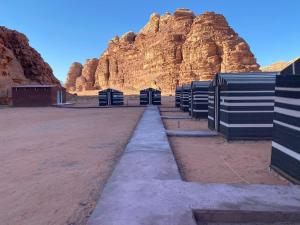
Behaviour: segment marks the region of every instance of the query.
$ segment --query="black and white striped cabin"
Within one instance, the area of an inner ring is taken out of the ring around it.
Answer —
[[[191,86],[190,84],[185,84],[187,85],[182,85],[182,88],[180,98],[180,109],[185,112],[188,112],[189,110],[189,103],[190,105],[189,100],[190,96]]]
[[[99,91],[99,106],[117,105],[123,105],[124,103],[124,101],[123,92],[117,91],[119,90],[112,89],[108,88],[110,89],[104,89],[106,90]]]
[[[175,107],[179,108],[180,106],[180,98],[182,87],[181,86],[177,86],[175,92]]]
[[[273,117],[274,103],[275,85],[275,81],[277,73],[263,72],[259,72],[257,73],[221,73],[217,74],[212,82],[214,93],[214,129],[218,131],[229,140],[240,139],[272,139]]]
[[[275,95],[275,109],[273,125],[274,125],[272,147],[271,167],[285,177],[296,183],[300,184],[300,75],[287,75],[285,76],[278,76],[276,80]]]
[[[161,105],[161,91],[156,89],[150,88],[146,88],[148,89],[141,90],[140,93],[140,105],[146,105],[150,104],[155,105]]]
[[[208,89],[208,128],[212,130],[216,129],[215,128],[215,119],[214,121],[215,115],[215,103],[214,99],[215,93],[215,88],[213,82],[210,82]]]
[[[207,118],[208,116],[208,89],[210,82],[211,81],[193,81],[191,84],[191,104],[190,102],[191,108],[191,116],[194,118]]]

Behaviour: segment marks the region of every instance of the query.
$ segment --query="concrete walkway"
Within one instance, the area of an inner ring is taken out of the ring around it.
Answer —
[[[121,159],[108,182],[97,205],[88,222],[88,225],[196,225],[193,215],[193,210],[216,210],[243,210],[266,211],[280,211],[291,212],[300,211],[300,188],[296,186],[242,185],[205,184],[185,182],[181,180],[176,163],[169,145],[163,125],[157,107],[153,106],[148,106],[131,139]]]

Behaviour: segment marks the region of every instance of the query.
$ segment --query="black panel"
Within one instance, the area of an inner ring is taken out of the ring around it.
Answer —
[[[223,109],[229,111],[273,111],[274,109],[274,107],[272,106],[224,106],[222,105],[221,104],[220,109]]]
[[[295,152],[299,154],[300,154],[300,132],[295,130],[290,129],[286,127],[278,125],[279,124],[274,124],[274,128],[273,141]]]
[[[213,120],[208,119],[208,127],[209,129],[214,130],[215,129],[215,125]]]
[[[272,124],[273,122],[273,113],[229,113],[221,111],[220,114],[220,120],[226,123],[231,124]]]
[[[249,96],[253,97],[262,96],[274,96],[274,92],[255,92],[239,93],[225,93],[221,91],[221,93],[219,93],[223,96],[238,97],[245,97]],[[272,90],[268,90],[266,91],[270,91]]]
[[[272,138],[272,128],[260,128],[256,127],[252,128],[229,128],[222,125],[220,125],[220,133],[224,135],[228,140],[268,140]]]
[[[295,88],[300,87],[300,77],[299,75],[295,76],[290,74],[287,74],[287,76],[277,76],[276,79],[276,87],[287,87],[291,88],[295,87],[297,87]]]
[[[255,84],[249,83],[241,84],[239,83],[235,84],[231,84],[224,88],[222,85],[222,90],[235,91],[273,91],[275,88],[275,82],[273,83],[262,84],[256,83]]]
[[[275,120],[285,123],[298,127],[300,127],[300,119],[296,117],[289,116],[284,114],[274,113],[274,120]],[[300,114],[300,111],[299,112]]]
[[[277,149],[273,147],[272,148],[271,165],[273,165],[277,167],[285,173],[294,178],[300,181],[300,162],[297,160],[284,153]]]

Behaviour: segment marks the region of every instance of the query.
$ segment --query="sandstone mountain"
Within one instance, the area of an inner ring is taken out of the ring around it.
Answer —
[[[8,29],[4,27],[0,26],[0,104],[8,104],[10,97],[10,91],[12,86],[20,84],[59,84],[59,82],[54,76],[51,67],[44,61],[40,55],[36,50],[29,46],[29,41],[25,35],[16,31]]]
[[[82,74],[78,77],[78,70],[74,70],[74,63],[71,67],[68,75],[66,87],[70,90],[78,90],[76,91],[95,89],[101,89],[109,87],[116,88],[125,91],[131,90],[136,91],[142,88],[151,87],[159,88],[164,92],[173,92],[176,85],[189,82],[193,80],[209,80],[218,72],[246,72],[259,70],[259,66],[247,43],[229,26],[223,15],[210,12],[195,16],[193,12],[187,9],[177,9],[172,16],[169,12],[162,16],[153,12],[148,23],[137,34],[133,32],[128,32],[120,37],[116,36],[108,43],[108,47],[101,55],[99,60],[93,59],[93,63],[88,61],[83,67]],[[83,73],[85,66],[88,72],[88,76]],[[97,66],[95,71],[96,61]]]

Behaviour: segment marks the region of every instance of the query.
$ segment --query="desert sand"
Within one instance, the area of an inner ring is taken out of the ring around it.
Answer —
[[[142,113],[145,108],[124,108],[94,109],[70,109],[48,108],[6,108],[0,109],[0,122],[1,126],[0,137],[0,225],[78,225],[85,224],[87,218],[93,209],[104,185],[130,137]]]
[[[289,184],[286,180],[279,178],[277,174],[269,171],[269,167],[271,156],[271,141],[235,141],[227,142],[224,138],[220,137],[168,137],[183,179],[190,182],[213,183],[238,184]],[[194,119],[163,119],[164,125],[166,129],[179,130],[209,130],[207,126],[207,119],[198,120]],[[177,115],[188,115],[188,113],[178,112],[165,112],[161,115],[168,115],[172,116]]]

